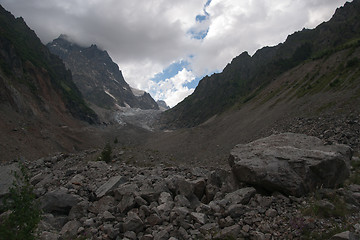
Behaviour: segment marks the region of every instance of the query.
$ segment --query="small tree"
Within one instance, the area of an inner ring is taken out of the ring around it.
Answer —
[[[38,224],[41,219],[41,213],[38,202],[36,201],[36,197],[33,191],[33,187],[30,183],[30,177],[27,172],[26,168],[22,165],[20,165],[20,175],[18,172],[14,172],[15,179],[11,188],[10,186],[10,191],[9,195],[4,198],[4,208],[5,212],[9,212],[9,215],[5,216],[4,219],[0,220],[0,239],[16,240],[21,239],[31,240],[36,239],[35,232]]]
[[[101,151],[101,155],[98,158],[98,160],[105,161],[107,163],[109,163],[111,160],[111,156],[112,150],[110,144],[111,143],[107,143],[104,148],[102,152]]]

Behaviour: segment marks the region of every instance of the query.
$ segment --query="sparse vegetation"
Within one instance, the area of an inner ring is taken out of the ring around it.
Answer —
[[[28,240],[36,239],[35,231],[39,222],[41,219],[41,214],[38,202],[36,201],[36,197],[33,191],[33,187],[30,183],[30,177],[27,172],[26,168],[22,165],[20,165],[20,174],[14,171],[15,180],[12,187],[10,189],[10,193],[4,200],[4,207],[1,211],[10,213],[3,218],[5,219],[0,219],[0,239],[15,240],[23,239]]]
[[[353,169],[349,178],[346,183],[349,185],[352,184],[360,184],[360,161],[353,161],[352,160],[351,165]]]
[[[97,159],[99,161],[106,161],[104,162],[109,163],[111,161],[112,157],[111,158],[112,150],[110,143],[107,143],[104,148],[100,155]]]

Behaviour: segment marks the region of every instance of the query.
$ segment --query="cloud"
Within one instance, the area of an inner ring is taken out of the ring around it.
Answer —
[[[152,82],[153,86],[153,90],[155,93],[155,99],[166,99],[167,104],[171,107],[175,106],[178,102],[182,101],[185,97],[191,94],[194,90],[194,88],[188,88],[185,84],[190,83],[195,79],[195,75],[190,71],[189,72],[185,67],[174,76],[158,82],[159,83]]]
[[[160,97],[173,105],[184,96],[192,92],[192,88],[187,88],[184,77],[194,78],[198,79],[206,74],[221,71],[231,60],[242,52],[247,51],[251,54],[261,47],[275,45],[285,40],[288,35],[304,27],[311,28],[330,18],[336,8],[344,4],[346,0],[305,0],[301,1],[285,0],[275,0],[271,1],[261,0],[164,0],[149,1],[145,0],[40,0],[0,0],[3,6],[17,16],[23,16],[28,24],[38,35],[44,44],[51,41],[62,33],[67,34],[78,43],[84,45],[96,44],[107,51],[120,68],[126,80],[131,86],[151,92],[155,98]],[[188,66],[174,76],[166,76],[162,79],[153,80],[155,76],[174,63],[186,59]],[[180,81],[183,85],[177,84],[173,81]],[[166,94],[166,86],[171,94]]]

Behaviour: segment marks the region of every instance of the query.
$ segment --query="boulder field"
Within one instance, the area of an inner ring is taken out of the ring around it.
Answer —
[[[330,231],[336,222],[338,228],[344,230],[332,239],[350,239],[359,237],[360,185],[352,184],[339,188],[350,173],[350,161],[360,161],[355,157],[351,158],[351,149],[344,145],[323,145],[319,139],[307,136],[287,133],[268,137],[248,144],[237,145],[231,153],[229,159],[231,170],[202,167],[172,166],[159,165],[152,167],[140,167],[125,163],[115,158],[111,163],[85,160],[91,153],[87,151],[77,154],[60,154],[25,163],[32,176],[31,181],[43,212],[42,220],[39,225],[39,239],[45,240],[56,239],[138,239],[146,240],[175,239],[302,239],[312,232],[322,234]],[[310,210],[315,209],[334,210],[327,216],[314,215]],[[341,206],[337,203],[341,203],[346,214],[342,215],[335,210]],[[2,173],[14,167],[0,166]],[[2,178],[1,186],[8,186],[6,179]],[[2,195],[6,194],[6,189],[1,189]]]

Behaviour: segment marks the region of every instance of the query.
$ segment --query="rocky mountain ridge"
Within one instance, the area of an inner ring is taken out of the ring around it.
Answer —
[[[245,52],[236,57],[226,66],[222,72],[211,76],[207,76],[200,81],[193,94],[188,97],[176,106],[163,114],[162,120],[166,125],[174,127],[192,127],[203,123],[213,116],[222,113],[235,105],[239,105],[247,103],[255,96],[261,94],[264,88],[288,71],[301,64],[312,60],[325,59],[330,55],[342,49],[346,48],[350,49],[359,45],[360,31],[359,19],[360,5],[360,1],[355,0],[350,3],[348,2],[342,7],[336,10],[335,14],[330,21],[323,23],[311,30],[305,29],[288,36],[285,42],[273,47],[265,47],[259,50],[252,56]]]
[[[15,18],[11,14],[1,7],[1,43],[2,49],[1,68],[6,78],[13,82],[22,83],[28,86],[28,89],[33,93],[34,97],[44,97],[44,93],[36,92],[43,90],[41,84],[47,84],[49,88],[53,88],[57,93],[63,103],[73,116],[86,121],[94,123],[97,121],[94,112],[86,106],[78,89],[72,80],[71,74],[66,70],[62,61],[56,56],[51,54],[36,35],[26,24],[22,18]],[[7,96],[9,102],[16,103],[8,98],[12,96],[9,89],[4,88],[4,96]],[[45,105],[46,99],[37,99]],[[40,78],[46,79],[44,83],[40,83]],[[6,85],[5,80],[3,80],[3,85]],[[48,107],[52,108],[50,103]],[[18,94],[22,94],[21,90]]]
[[[145,109],[160,109],[149,93],[132,88],[127,84],[117,64],[113,62],[109,55],[106,51],[100,50],[96,45],[92,45],[89,47],[82,47],[74,43],[73,44],[67,35],[61,35],[60,37],[47,44],[47,46],[53,54],[57,55],[64,61],[67,68],[71,70],[74,81],[75,82],[87,101],[97,106],[102,108],[115,110],[119,107],[127,107]]]

